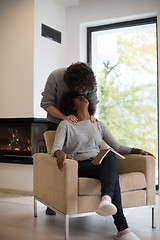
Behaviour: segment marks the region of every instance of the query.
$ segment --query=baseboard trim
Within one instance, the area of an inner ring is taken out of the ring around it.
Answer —
[[[25,191],[14,189],[6,189],[0,188],[0,192],[3,193],[15,194],[20,195],[29,196],[33,196],[33,192],[31,191]]]

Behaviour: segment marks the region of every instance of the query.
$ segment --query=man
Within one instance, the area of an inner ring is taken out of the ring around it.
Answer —
[[[64,115],[61,111],[60,107],[62,98],[67,94],[65,93],[74,92],[84,96],[94,103],[94,113],[91,117],[91,121],[94,122],[96,121],[94,115],[96,111],[96,104],[98,104],[97,89],[97,85],[95,77],[93,72],[91,68],[86,64],[81,62],[77,62],[69,66],[68,68],[58,69],[52,72],[49,76],[46,83],[44,91],[42,93],[41,107],[47,112],[48,130],[56,130],[61,120],[66,120],[74,122],[78,121],[77,117],[73,115]],[[47,207],[46,214],[51,215],[55,215],[55,212],[48,208]]]

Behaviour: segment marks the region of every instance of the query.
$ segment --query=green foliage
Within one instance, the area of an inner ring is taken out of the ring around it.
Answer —
[[[119,140],[122,144],[133,147],[140,147],[151,152],[157,156],[157,115],[156,108],[157,110],[156,81],[156,65],[153,69],[153,60],[156,64],[156,52],[154,38],[155,38],[154,33],[150,32],[148,33],[134,34],[133,36],[128,38],[123,35],[119,35],[118,40],[118,50],[119,58],[116,64],[111,64],[110,60],[103,62],[103,67],[100,71],[100,75],[98,80],[99,98],[100,102],[98,107],[99,119],[105,123],[117,140]],[[138,75],[142,76],[142,81],[137,80],[136,76]],[[143,79],[145,75],[151,78],[147,77],[147,80]]]
[[[153,73],[153,71],[157,71],[156,70],[156,60],[157,62],[156,53],[156,40],[155,31],[151,30],[147,31],[133,34],[131,36],[127,34],[119,34],[118,38],[117,47],[118,45],[119,60],[121,63],[125,63],[128,67],[129,66],[132,71],[142,71],[142,70]],[[150,64],[153,60],[155,64],[155,69],[153,70],[153,65]]]

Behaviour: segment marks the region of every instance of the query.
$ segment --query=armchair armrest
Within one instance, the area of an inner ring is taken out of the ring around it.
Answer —
[[[36,153],[33,157],[33,184],[34,196],[56,209],[66,214],[75,214],[77,211],[77,206],[78,186],[78,165],[75,160],[67,159],[64,167],[63,171],[59,170],[56,162],[56,158],[47,153]]]
[[[129,154],[125,156],[125,159],[118,159],[117,162],[117,167],[119,174],[134,172],[142,172],[145,176],[147,185],[146,192],[147,196],[146,197],[147,200],[146,205],[154,205],[155,203],[155,161],[154,157],[146,155],[134,154]]]

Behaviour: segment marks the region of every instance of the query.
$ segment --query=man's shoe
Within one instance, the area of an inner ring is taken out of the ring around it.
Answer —
[[[46,213],[48,215],[56,215],[56,212],[51,209],[48,207],[47,206]]]

